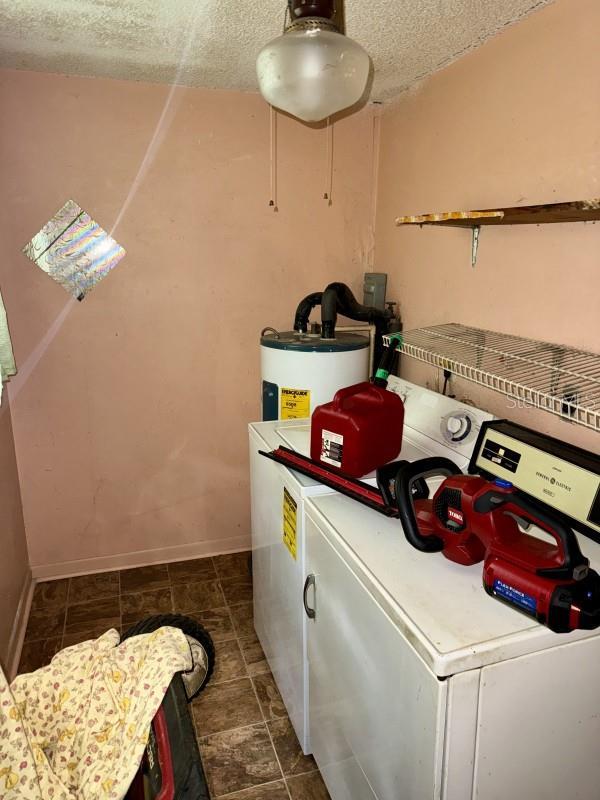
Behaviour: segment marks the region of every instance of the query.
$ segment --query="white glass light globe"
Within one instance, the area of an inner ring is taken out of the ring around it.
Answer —
[[[341,33],[315,26],[290,30],[267,44],[258,55],[256,68],[261,93],[270,104],[307,122],[320,121],[356,103],[364,93],[369,75],[369,56],[361,46]]]

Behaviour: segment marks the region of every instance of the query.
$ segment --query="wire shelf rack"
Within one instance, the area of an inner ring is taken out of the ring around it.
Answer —
[[[453,374],[521,401],[524,405],[541,409],[600,432],[600,355],[555,344],[490,331],[453,323],[402,332],[403,344],[398,348],[401,353],[442,369],[449,369]],[[384,345],[389,345],[389,337],[384,337]]]

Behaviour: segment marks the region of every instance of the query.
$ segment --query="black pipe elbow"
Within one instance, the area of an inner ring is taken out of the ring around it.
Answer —
[[[321,337],[324,339],[331,339],[335,338],[335,327],[337,319],[337,312],[339,303],[338,288],[344,284],[333,283],[328,285],[322,295],[321,306],[321,320],[322,326]]]
[[[382,336],[388,332],[389,322],[392,316],[392,311],[378,309],[374,307],[359,304],[349,287],[345,284],[336,282],[328,285],[323,293],[321,301],[322,329],[322,339],[334,339],[338,313],[353,320],[365,322],[375,325],[374,356],[374,365],[378,364],[384,352]]]
[[[323,292],[316,292],[308,295],[300,301],[296,310],[294,322],[294,330],[305,334],[308,330],[308,322],[310,314],[313,308],[321,303]]]
[[[390,313],[371,306],[366,306],[359,304],[348,286],[342,283],[331,283],[326,288],[321,299],[323,338],[335,338],[335,326],[338,313],[351,319],[375,324],[378,329],[378,333],[385,330],[390,317]]]

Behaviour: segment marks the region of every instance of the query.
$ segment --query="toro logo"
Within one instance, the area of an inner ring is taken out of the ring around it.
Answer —
[[[461,524],[465,523],[464,522],[464,518],[462,512],[461,512],[450,507],[448,507],[448,514],[449,518]]]

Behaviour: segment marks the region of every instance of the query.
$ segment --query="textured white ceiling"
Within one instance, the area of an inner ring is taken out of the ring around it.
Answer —
[[[262,45],[282,32],[285,0],[0,0],[0,66],[81,75],[110,77],[216,88],[257,90],[254,61]],[[375,77],[371,98],[384,101],[478,45],[505,27],[553,0],[362,0],[345,0],[346,31],[369,51],[375,66]]]

